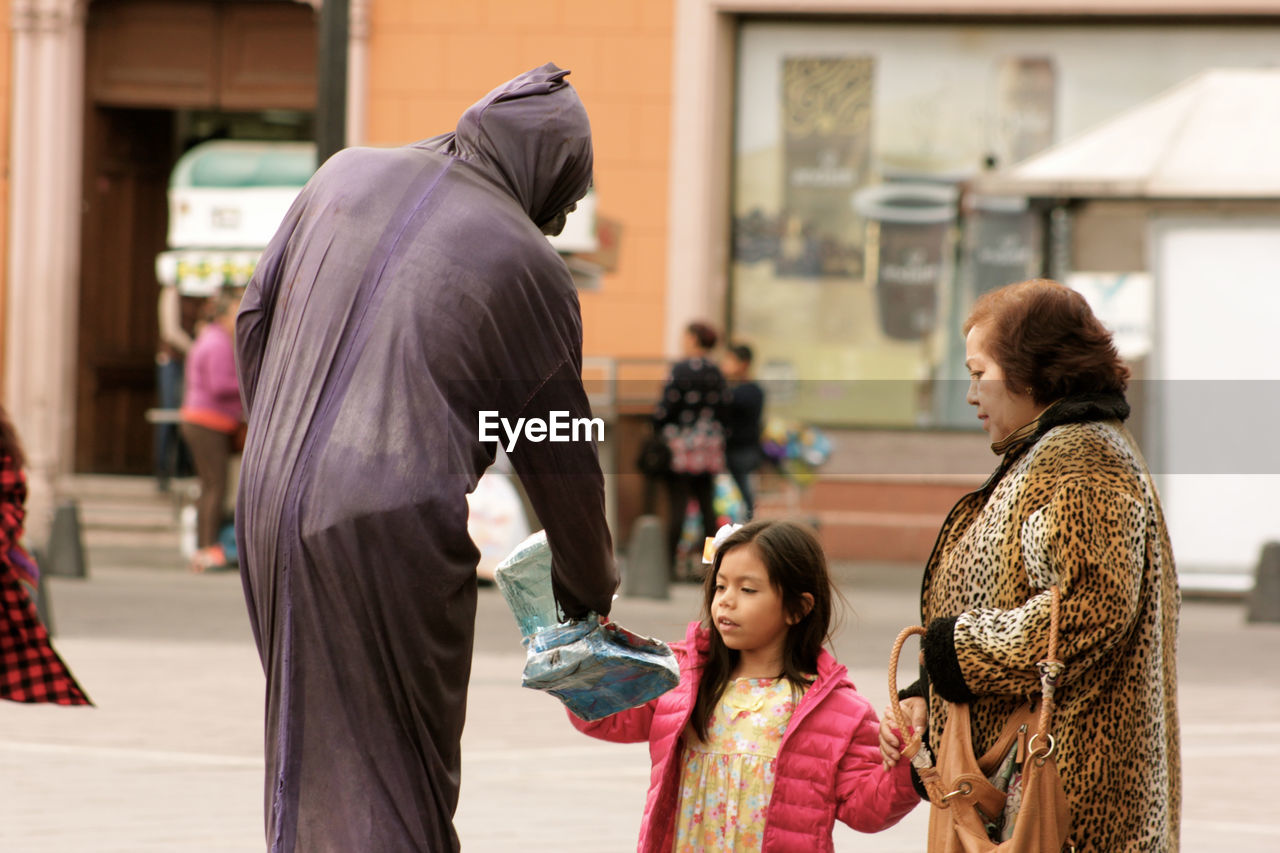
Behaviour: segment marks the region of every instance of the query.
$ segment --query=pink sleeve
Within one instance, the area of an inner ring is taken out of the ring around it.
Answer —
[[[566,713],[572,725],[580,731],[593,737],[607,741],[625,743],[648,741],[657,699],[643,705],[633,708],[590,722],[582,720],[566,709]]]
[[[210,386],[208,390],[219,397],[239,397],[239,385],[236,369],[234,349],[228,339],[225,346],[221,345],[211,351],[209,363],[209,373],[208,377]]]
[[[201,332],[187,356],[186,371],[186,382],[197,405],[204,405],[211,401],[239,400],[239,384],[236,371],[235,352],[230,337],[220,334],[219,330],[207,329]]]
[[[837,817],[852,828],[862,832],[878,832],[895,824],[919,803],[920,799],[911,782],[909,762],[901,761],[890,771],[884,769],[879,748],[879,719],[868,704],[855,730],[837,769],[836,789],[837,799]]]

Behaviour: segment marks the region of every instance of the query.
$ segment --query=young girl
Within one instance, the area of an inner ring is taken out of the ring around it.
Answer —
[[[803,528],[785,521],[756,521],[733,531],[719,546],[704,585],[704,620],[690,624],[685,644],[674,644],[682,675],[678,687],[642,706],[589,723],[568,715],[577,729],[604,740],[622,742],[649,741],[653,769],[638,846],[639,851],[830,851],[835,818],[862,832],[876,832],[895,824],[921,800],[912,786],[906,761],[887,771],[880,762],[878,716],[848,679],[846,670],[824,649],[832,614],[832,586],[823,552],[815,538]]]

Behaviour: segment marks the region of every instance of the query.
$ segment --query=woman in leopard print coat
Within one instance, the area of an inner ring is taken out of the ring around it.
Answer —
[[[962,498],[947,517],[926,567],[922,586],[923,662],[920,681],[903,691],[903,705],[936,744],[947,724],[947,701],[970,703],[976,755],[990,748],[1009,713],[1039,688],[1036,663],[1045,657],[1048,641],[1049,587],[1056,582],[1062,592],[1059,658],[1066,664],[1055,694],[1057,760],[1072,817],[1072,839],[1081,853],[1178,850],[1181,782],[1176,687],[1176,638],[1180,593],[1162,509],[1141,454],[1122,423],[1130,411],[1123,395],[1129,376],[1105,330],[1078,294],[1054,282],[1036,279],[991,292],[979,300],[965,325],[969,396],[1002,461],[981,489]],[[882,744],[888,764],[898,760],[897,739],[888,723],[882,724]]]

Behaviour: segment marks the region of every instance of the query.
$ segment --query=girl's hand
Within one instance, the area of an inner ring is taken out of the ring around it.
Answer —
[[[902,734],[897,729],[891,706],[886,708],[881,716],[880,727],[880,747],[884,760],[885,769],[893,768],[901,758]],[[928,707],[924,697],[908,697],[899,702],[910,723],[911,731],[906,733],[908,737],[917,730],[924,729],[926,725]]]

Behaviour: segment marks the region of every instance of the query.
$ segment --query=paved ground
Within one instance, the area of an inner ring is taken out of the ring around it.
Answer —
[[[96,709],[65,709],[0,703],[0,851],[23,853],[262,850],[262,678],[235,575],[190,576],[180,569],[175,533],[163,503],[102,500],[88,508],[89,579],[53,579],[50,590],[57,645],[97,703]],[[464,749],[463,792],[456,823],[467,851],[590,849],[604,852],[633,850],[649,771],[644,746],[603,744],[573,732],[555,699],[518,687],[523,655],[512,619],[494,588],[480,592],[478,636]],[[1183,608],[1180,666],[1186,797],[1183,850],[1231,849],[1235,853],[1280,850],[1280,820],[1267,779],[1280,754],[1280,625],[1246,625],[1237,602],[1188,601]],[[840,566],[841,585],[852,609],[835,643],[861,689],[880,707],[887,696],[883,660],[896,629],[913,621],[916,576],[898,566]],[[696,590],[681,585],[669,600],[621,599],[614,614],[630,628],[670,639],[682,636],[684,623],[697,614]],[[919,851],[927,817],[923,806],[897,827],[872,837],[837,829],[837,851]]]

